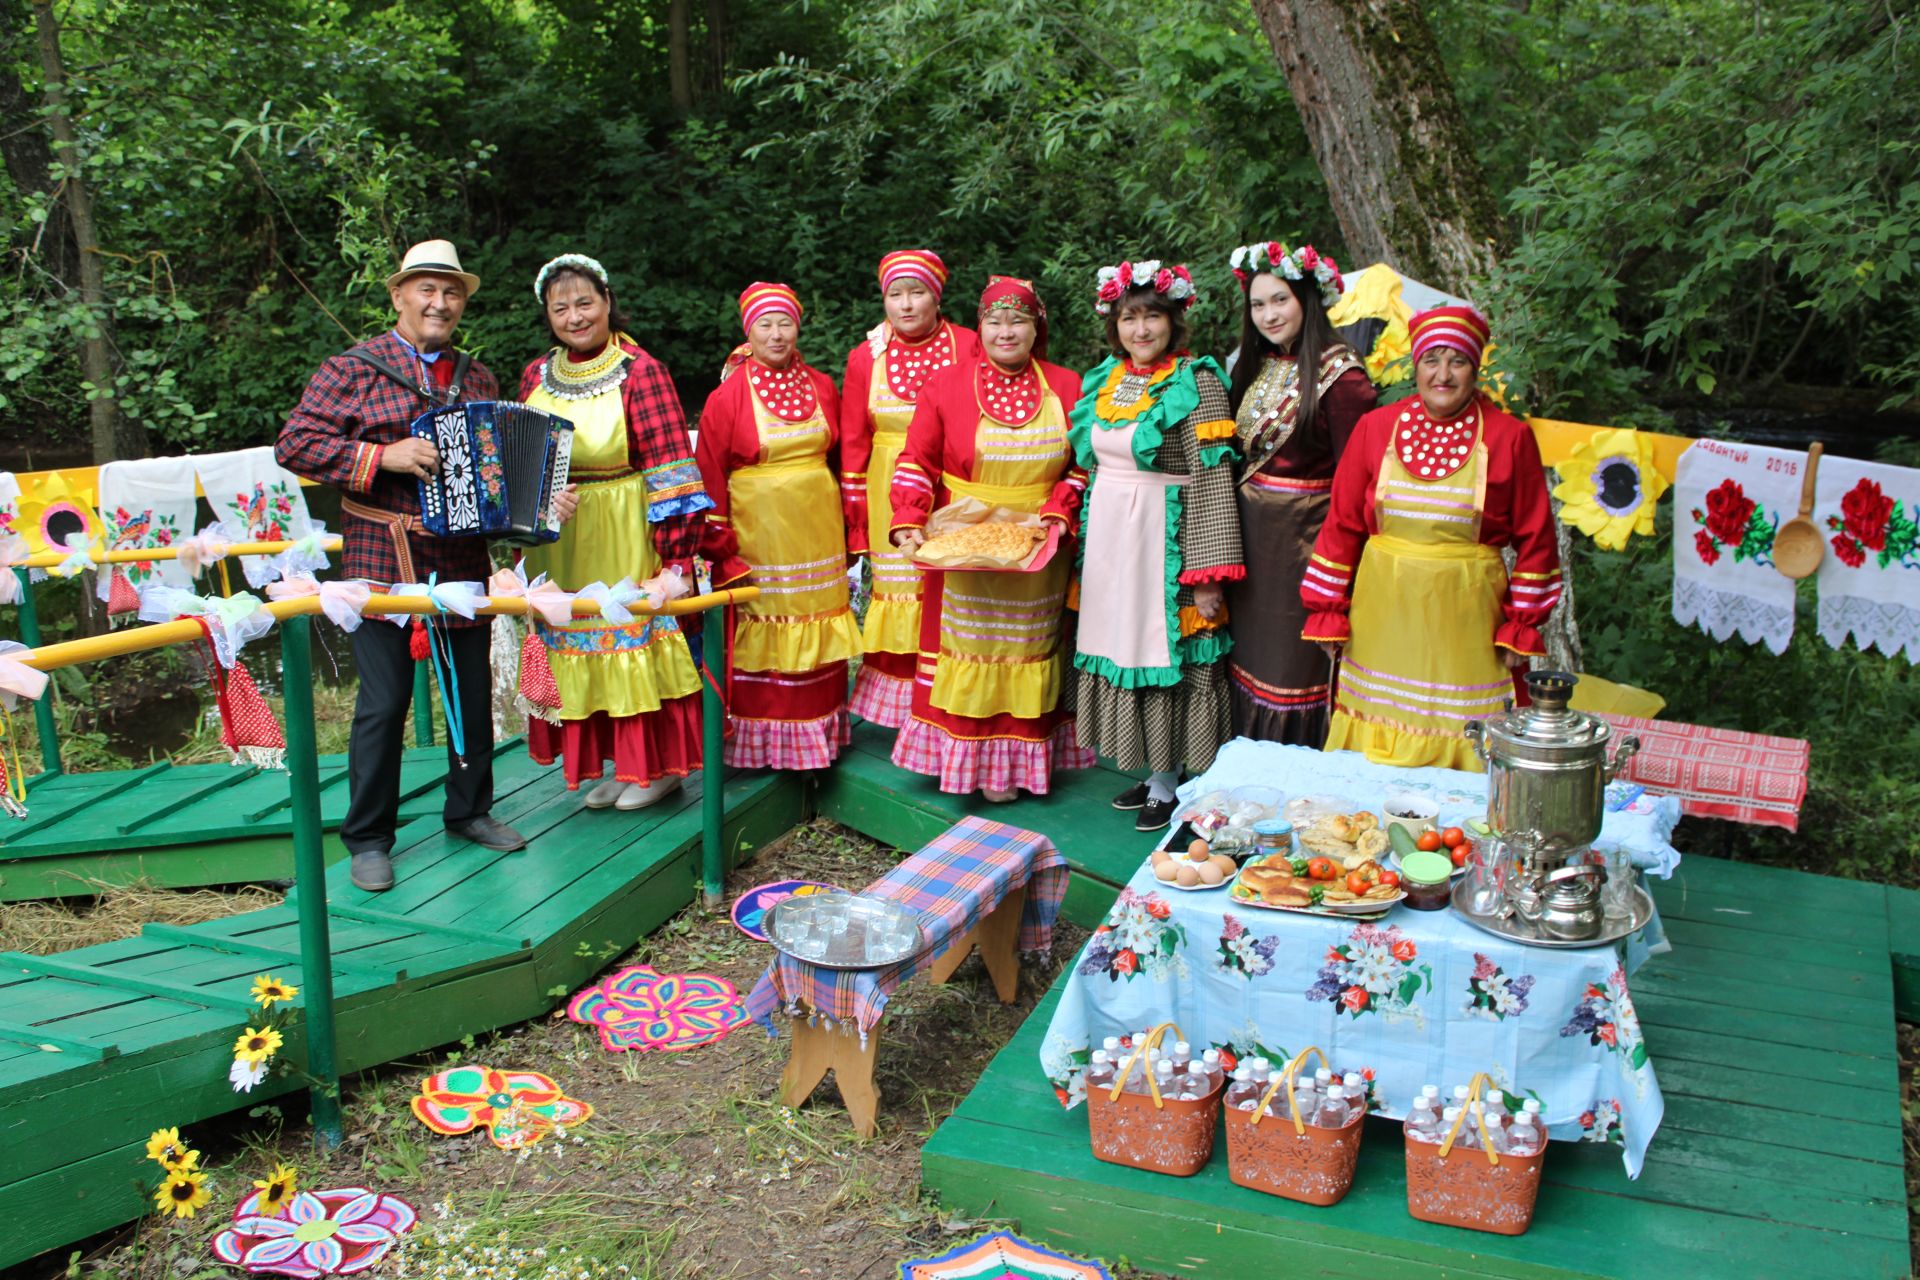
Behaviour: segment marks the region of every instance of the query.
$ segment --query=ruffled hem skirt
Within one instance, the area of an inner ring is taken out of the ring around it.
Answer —
[[[1197,775],[1210,767],[1220,745],[1230,736],[1229,703],[1222,661],[1186,665],[1176,686],[1122,688],[1094,671],[1077,670],[1075,710],[1080,738],[1122,772],[1186,770]]]
[[[851,740],[850,719],[844,706],[828,715],[805,721],[733,718],[725,750],[725,763],[733,767],[809,770],[829,767]]]
[[[669,776],[684,777],[701,767],[701,697],[698,693],[664,701],[657,711],[617,717],[602,711],[556,725],[530,717],[526,733],[530,756],[544,766],[561,760],[569,790],[605,779],[607,762],[611,761],[615,780],[643,785]]]
[[[1036,795],[1049,794],[1051,774],[1056,770],[1090,768],[1096,763],[1094,753],[1079,744],[1072,719],[1062,719],[1045,738],[1033,740],[1008,736],[960,738],[937,725],[915,717],[903,725],[892,752],[892,763],[909,771],[936,777],[942,793],[965,794],[980,790],[1010,791],[1019,788]]]

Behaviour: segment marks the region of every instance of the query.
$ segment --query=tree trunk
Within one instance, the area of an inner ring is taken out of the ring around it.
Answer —
[[[691,67],[690,62],[690,0],[670,0],[668,25],[670,94],[675,110],[684,115],[692,109]]]
[[[490,657],[492,724],[496,743],[525,730],[526,720],[516,704],[521,643],[523,636],[522,624],[510,615],[496,618],[491,632]]]
[[[1462,295],[1494,265],[1506,230],[1493,195],[1488,188],[1434,37],[1416,0],[1252,0],[1252,7],[1272,45],[1326,181],[1345,245],[1360,266],[1378,260],[1433,286]]]
[[[56,156],[64,172],[60,183],[66,209],[71,220],[81,301],[94,317],[94,335],[81,340],[80,357],[84,378],[90,386],[90,425],[93,457],[96,463],[147,456],[148,446],[144,425],[127,420],[118,410],[112,317],[106,296],[91,201],[82,173],[84,161],[67,104],[58,25],[49,0],[34,0],[40,62],[45,80],[45,97]]]
[[[716,97],[724,91],[727,65],[727,44],[728,14],[726,0],[706,0],[706,57],[708,82],[707,91]]]

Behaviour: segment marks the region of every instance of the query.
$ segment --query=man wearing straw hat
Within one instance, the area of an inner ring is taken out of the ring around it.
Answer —
[[[414,244],[387,282],[396,318],[392,330],[328,359],[313,376],[276,442],[276,458],[289,471],[342,489],[346,575],[383,590],[396,583],[487,580],[491,563],[482,537],[430,537],[420,523],[418,481],[437,472],[439,460],[432,442],[409,436],[408,425],[421,413],[440,406],[497,398],[497,380],[485,366],[452,346],[453,333],[480,279],[462,269],[454,245],[443,239]],[[360,680],[349,748],[349,807],[339,835],[351,856],[351,881],[366,891],[391,888],[404,732],[414,684],[414,665],[424,636],[380,620],[369,620],[350,636]],[[510,852],[526,845],[520,833],[489,816],[493,796],[489,617],[466,620],[450,615],[446,620],[466,751],[458,757],[449,741],[444,822],[449,832],[490,849]]]

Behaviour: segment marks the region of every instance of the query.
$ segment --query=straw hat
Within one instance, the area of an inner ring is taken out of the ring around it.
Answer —
[[[457,252],[451,242],[443,239],[434,239],[415,244],[406,251],[399,270],[387,277],[386,284],[390,289],[408,277],[419,274],[437,274],[455,277],[464,282],[469,299],[476,294],[480,285],[480,278],[463,270]]]

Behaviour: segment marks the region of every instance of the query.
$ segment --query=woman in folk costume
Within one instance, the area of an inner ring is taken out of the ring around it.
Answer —
[[[937,371],[977,359],[979,347],[974,331],[944,320],[938,307],[948,272],[940,258],[928,249],[891,252],[881,259],[878,271],[886,316],[848,356],[841,406],[842,481],[850,550],[869,554],[873,595],[863,624],[863,657],[852,692],[851,711],[866,720],[897,729],[909,718],[920,623],[920,570],[890,540],[893,511],[887,495],[922,385]]]
[[[603,266],[590,257],[567,253],[543,265],[533,284],[549,329],[559,345],[525,367],[519,399],[573,422],[570,479],[579,496],[578,511],[557,542],[528,550],[523,565],[529,577],[543,573],[566,592],[626,578],[647,583],[664,599],[687,595],[704,512],[713,505],[702,489],[678,396],[667,370],[630,336]],[[528,615],[557,689],[559,706],[528,718],[530,754],[545,765],[562,758],[569,788],[604,777],[585,797],[590,808],[638,809],[665,797],[701,762],[700,682],[684,635],[673,617],[637,617],[624,625],[583,617],[555,627]]]
[[[1357,353],[1337,338],[1326,314],[1345,289],[1336,263],[1307,244],[1294,251],[1275,241],[1235,249],[1230,264],[1244,291],[1239,355],[1229,388],[1242,460],[1237,500],[1248,573],[1228,590],[1235,647],[1228,666],[1234,735],[1315,747],[1326,741],[1331,699],[1332,664],[1320,647],[1300,638],[1307,617],[1298,591],[1326,513],[1337,467],[1360,417],[1377,406],[1377,394]]]
[[[847,663],[861,645],[848,600],[846,534],[835,472],[839,404],[832,379],[807,365],[797,349],[802,309],[793,290],[784,284],[755,282],[739,296],[739,310],[747,339],[729,358],[720,384],[708,398],[699,422],[696,455],[707,492],[714,501],[702,554],[719,566],[717,581],[732,580],[741,559],[750,564],[760,598],[728,610],[727,699],[731,722],[725,760],[734,766],[810,769],[828,767],[848,740]]]
[[[1342,660],[1326,749],[1363,750],[1371,761],[1397,766],[1435,765],[1473,771],[1483,767],[1463,733],[1466,720],[1499,712],[1508,696],[1525,699],[1515,673],[1544,652],[1539,631],[1561,594],[1561,574],[1546,483],[1537,444],[1528,425],[1498,409],[1478,389],[1477,369],[1490,332],[1484,319],[1469,306],[1442,306],[1414,316],[1409,328],[1418,394],[1362,417],[1337,472],[1329,511],[1300,592],[1309,614],[1303,635]],[[1514,546],[1515,567],[1510,580],[1498,548]]]
[[[977,790],[989,801],[1011,801],[1019,788],[1045,795],[1053,769],[1091,767],[1095,758],[1075,740],[1073,721],[1062,709],[1067,652],[1063,637],[1069,563],[1058,553],[1048,565],[1034,573],[924,571],[919,655],[910,716],[896,740],[892,761],[906,769],[938,777],[940,790],[961,795]],[[893,544],[909,555],[924,541],[924,527],[932,510],[963,498],[1041,515],[1072,529],[1086,482],[1068,444],[1068,414],[1079,394],[1079,378],[1046,360],[1046,312],[1030,281],[992,276],[979,304],[981,357],[937,373],[923,386],[891,488]]]
[[[1142,260],[1099,269],[1095,308],[1104,316],[1112,355],[1086,374],[1070,428],[1077,462],[1089,471],[1075,658],[1077,732],[1089,747],[1124,771],[1151,770],[1148,780],[1115,798],[1115,808],[1140,811],[1135,829],[1154,832],[1170,824],[1181,768],[1202,773],[1229,735],[1228,696],[1222,660],[1230,648],[1223,588],[1244,575],[1239,526],[1234,504],[1233,425],[1224,377],[1215,361],[1186,352],[1186,312],[1197,296],[1187,268]]]

